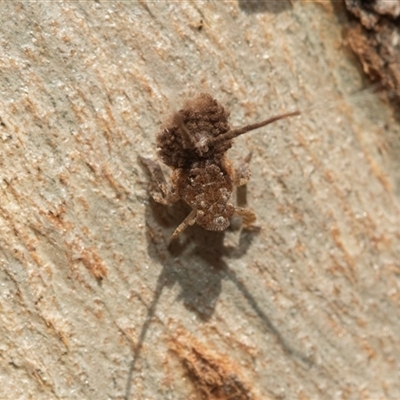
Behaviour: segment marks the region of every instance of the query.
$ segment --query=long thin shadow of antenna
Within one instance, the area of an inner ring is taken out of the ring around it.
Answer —
[[[219,257],[214,258],[209,254],[202,252],[198,254],[210,264],[223,271],[226,278],[232,282],[240,292],[263,323],[267,331],[273,335],[274,335],[278,343],[285,353],[298,359],[309,366],[314,364],[313,360],[303,354],[298,350],[297,350],[290,345],[271,321],[267,315],[258,304],[256,299],[252,295],[243,282],[239,279],[234,271]],[[229,251],[225,254],[232,256],[238,257],[239,253],[235,255],[235,250],[233,251]]]
[[[227,277],[231,280],[246,299],[249,303],[252,308],[257,314],[259,318],[263,321],[267,328],[276,338],[285,353],[289,355],[294,356],[302,361],[308,365],[312,365],[313,361],[297,350],[292,347],[283,337],[279,331],[274,325],[269,318],[259,306],[257,302],[243,283],[237,277],[235,272],[228,268],[226,268]]]
[[[124,400],[129,400],[131,394],[133,377],[137,360],[138,360],[142,346],[151,323],[153,317],[154,317],[157,305],[162,293],[163,289],[166,285],[166,277],[163,271],[158,278],[157,285],[155,290],[153,299],[148,309],[148,310],[145,322],[142,327],[136,346],[132,346],[133,350],[132,349],[133,358],[129,369],[125,393]]]

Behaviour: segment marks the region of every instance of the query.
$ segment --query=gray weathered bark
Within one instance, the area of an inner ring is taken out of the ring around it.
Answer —
[[[343,44],[344,11],[337,3],[273,2],[240,2],[138,2],[2,3],[0,17],[2,55],[0,80],[1,182],[0,224],[1,272],[1,353],[0,398],[75,399],[129,398],[134,399],[357,399],[400,398],[400,223],[399,128],[389,107],[370,93],[350,100],[347,96],[366,86],[357,62]],[[247,188],[247,204],[257,213],[260,233],[230,231],[223,235],[192,227],[168,250],[167,239],[188,212],[182,207],[162,207],[149,200],[146,173],[138,166],[137,155],[155,155],[154,137],[163,121],[189,96],[206,90],[231,110],[232,125],[237,126],[296,108],[304,110],[302,117],[282,121],[238,139],[229,156],[237,163],[251,151],[253,176]]]

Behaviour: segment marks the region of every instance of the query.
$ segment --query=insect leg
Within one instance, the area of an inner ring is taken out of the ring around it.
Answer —
[[[149,191],[154,200],[159,203],[166,205],[175,202],[179,200],[179,195],[170,188],[166,180],[163,172],[159,164],[148,158],[143,157],[139,155],[139,159],[142,164],[146,167],[149,172],[151,176]]]
[[[242,216],[243,226],[245,228],[251,228],[253,227],[256,220],[256,214],[252,211],[250,209],[239,207],[235,207],[235,214],[240,216],[241,218]]]
[[[237,186],[242,186],[246,184],[250,179],[251,175],[249,164],[251,159],[252,153],[249,153],[244,160],[244,162],[239,168],[235,169],[234,185]]]
[[[170,239],[170,243],[171,242],[177,238],[180,234],[182,232],[189,226],[192,226],[196,222],[197,210],[193,209],[180,225],[178,226],[172,235]]]

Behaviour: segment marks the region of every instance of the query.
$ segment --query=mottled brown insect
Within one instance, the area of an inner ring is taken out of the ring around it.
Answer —
[[[157,136],[158,155],[164,163],[172,169],[172,187],[169,187],[159,164],[148,158],[140,157],[141,161],[151,173],[150,193],[155,201],[162,204],[170,204],[181,199],[191,207],[192,211],[176,229],[171,237],[173,241],[184,229],[196,223],[208,230],[215,231],[225,230],[230,224],[230,218],[235,214],[242,217],[244,227],[251,227],[256,219],[255,213],[248,209],[234,206],[230,201],[233,188],[246,184],[250,178],[249,164],[250,156],[246,159],[243,165],[235,169],[227,158],[226,153],[231,146],[235,137],[287,117],[299,115],[299,110],[276,116],[263,121],[236,129],[232,129],[228,122],[229,112],[210,95],[202,93],[192,99],[187,101],[182,109],[172,116]]]

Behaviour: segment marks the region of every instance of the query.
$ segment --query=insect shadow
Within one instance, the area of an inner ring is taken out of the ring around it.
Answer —
[[[189,207],[181,201],[169,206],[161,205],[150,198],[147,206],[146,215],[148,253],[150,257],[163,266],[163,268],[158,281],[165,287],[171,287],[177,283],[180,287],[180,292],[177,298],[189,310],[196,314],[199,319],[206,322],[210,319],[214,311],[217,300],[221,291],[221,281],[227,277],[228,266],[224,259],[239,258],[247,252],[257,232],[256,229],[239,231],[235,224],[227,231],[208,231],[201,227],[196,225],[187,230],[183,236],[177,240],[170,242],[169,237],[177,223],[182,220],[182,216],[187,215]],[[226,240],[226,236],[234,236],[237,240],[233,243]]]
[[[157,280],[152,301],[148,307],[147,315],[136,343],[132,350],[133,356],[128,376],[125,399],[129,400],[136,365],[151,322],[156,315],[156,309],[164,290],[178,284],[181,290],[176,300],[181,301],[185,308],[194,313],[201,322],[207,322],[213,315],[222,287],[222,281],[227,280],[233,282],[238,290],[262,322],[267,334],[272,334],[285,353],[295,357],[307,365],[311,365],[312,361],[291,346],[275,326],[246,286],[229,266],[229,260],[242,257],[249,249],[253,240],[258,232],[244,230],[235,232],[235,223],[231,231],[210,232],[198,226],[193,226],[177,241],[170,242],[169,238],[175,227],[188,212],[189,207],[181,201],[167,207],[149,199],[146,209],[146,231],[148,255],[163,267]],[[230,244],[225,238],[231,234],[239,238],[238,242]],[[242,187],[238,197],[240,202],[245,201],[245,191]]]

